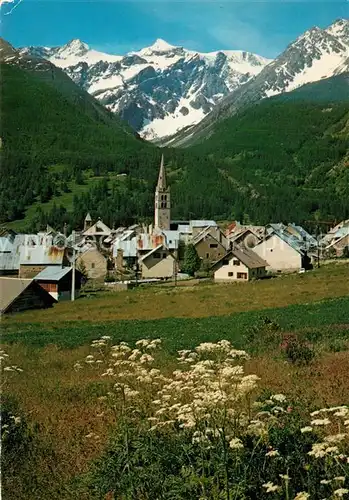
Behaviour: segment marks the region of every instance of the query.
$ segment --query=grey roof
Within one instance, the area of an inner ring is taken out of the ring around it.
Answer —
[[[143,261],[151,255],[162,248],[163,248],[163,244],[161,244],[155,248],[151,249],[148,253],[142,256],[142,257],[138,260]]]
[[[215,221],[211,220],[191,220],[190,222],[190,226],[193,227],[216,227],[217,225],[217,223]]]
[[[49,266],[36,275],[34,279],[37,281],[59,281],[71,271],[72,269],[71,267],[51,266]]]
[[[166,246],[170,249],[177,249],[178,247],[178,243],[180,239],[180,233],[177,229],[177,231],[173,230],[164,230],[160,231],[165,235]]]
[[[262,267],[264,267],[268,265],[268,263],[258,255],[250,249],[242,248],[238,249],[232,249],[231,251],[233,256],[237,258],[250,269]]]
[[[188,234],[192,233],[192,230],[190,226],[186,224],[179,224],[178,227],[178,232],[181,234]]]
[[[267,266],[269,264],[265,260],[259,257],[256,253],[249,249],[243,248],[236,249],[231,250],[219,260],[213,264],[212,268],[218,267],[224,260],[234,258],[234,257],[241,261],[245,265],[250,269],[258,268]]]
[[[65,248],[57,247],[47,242],[47,244],[40,244],[32,246],[26,242],[26,244],[21,245],[20,256],[20,264],[45,265],[62,265],[65,253]]]
[[[210,233],[210,227],[206,227],[201,231],[192,239],[191,243],[194,245],[195,245],[208,236],[212,239],[216,241],[217,241],[217,243],[223,246],[221,242],[214,236]]]
[[[11,249],[12,250],[8,251],[10,247],[6,243],[6,251],[0,251],[0,271],[12,271],[19,270],[20,264],[20,253],[21,247],[25,241],[26,235],[22,234],[17,234],[14,239],[12,243]]]
[[[113,249],[113,257],[117,257],[117,250],[120,249],[123,251],[123,255],[125,258],[130,257],[136,257],[137,255],[137,247],[136,238],[131,239],[133,240],[127,240],[123,241],[121,240],[117,240],[114,242]]]
[[[0,253],[3,252],[11,252],[11,251],[13,247],[13,240],[11,237],[7,236],[1,236],[0,239]]]

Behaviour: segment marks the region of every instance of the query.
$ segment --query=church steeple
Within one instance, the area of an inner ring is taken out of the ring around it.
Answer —
[[[164,156],[162,153],[161,160],[160,168],[157,186],[157,190],[161,189],[163,190],[167,190],[166,175],[164,163]]]
[[[162,154],[161,160],[158,181],[155,193],[155,228],[167,230],[171,229],[170,228],[170,189],[167,185],[166,178],[166,173],[164,163],[164,157]]]

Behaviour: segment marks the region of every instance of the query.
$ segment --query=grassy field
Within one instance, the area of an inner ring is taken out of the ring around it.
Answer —
[[[166,288],[161,286],[116,293],[102,294],[77,300],[75,304],[61,302],[53,310],[26,312],[6,318],[2,323],[2,343],[12,362],[21,367],[24,373],[14,375],[7,380],[5,392],[14,397],[40,444],[39,451],[35,452],[37,463],[34,479],[28,480],[30,472],[18,473],[11,482],[11,492],[6,491],[6,499],[90,499],[88,493],[74,488],[75,478],[88,471],[92,460],[99,456],[104,450],[115,422],[115,416],[99,417],[98,397],[103,394],[104,384],[96,370],[90,369],[79,371],[74,370],[74,364],[91,352],[89,343],[103,335],[111,335],[113,342],[126,341],[132,343],[140,338],[159,337],[163,340],[164,350],[163,365],[173,368],[175,350],[193,347],[201,342],[228,339],[238,348],[246,349],[253,356],[246,364],[246,373],[255,373],[261,378],[260,389],[286,393],[290,400],[310,409],[328,405],[344,404],[349,402],[347,375],[349,371],[349,264],[323,267],[308,274],[287,276],[250,284],[222,285],[203,284],[191,287]],[[286,363],[279,341],[290,332],[294,332],[299,338],[312,343],[317,356],[309,366]],[[275,332],[270,332],[265,326],[265,316],[275,323]],[[23,489],[22,473],[33,487],[30,493]],[[86,439],[91,432],[99,436],[96,440]]]
[[[277,278],[246,283],[218,284],[205,283],[191,287],[168,287],[154,286],[146,288],[142,287],[125,292],[99,294],[77,300],[74,304],[70,302],[62,302],[45,311],[28,311],[12,317],[6,317],[3,326],[25,323],[61,323],[65,321],[88,321],[94,323],[118,320],[144,320],[175,317],[180,318],[190,317],[195,318],[227,315],[238,312],[260,310],[267,308],[284,307],[295,304],[303,304],[330,298],[349,296],[349,263],[341,262],[303,274],[282,275]]]

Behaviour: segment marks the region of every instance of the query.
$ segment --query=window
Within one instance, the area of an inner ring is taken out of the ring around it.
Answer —
[[[206,253],[206,258],[209,259],[209,253]]]
[[[247,279],[247,273],[237,273],[237,278],[240,279]]]
[[[95,264],[93,261],[91,264],[91,269],[94,269],[95,268]]]
[[[233,277],[234,275],[234,273],[232,272],[228,272],[228,277]]]
[[[164,259],[167,257],[167,253],[163,253],[162,256]]]
[[[210,243],[210,248],[218,248],[218,244],[216,244],[212,243],[211,245]]]
[[[153,254],[154,259],[160,259],[161,258],[161,254],[157,252]]]
[[[233,261],[233,265],[235,266],[239,266],[240,265],[240,261],[235,259]]]

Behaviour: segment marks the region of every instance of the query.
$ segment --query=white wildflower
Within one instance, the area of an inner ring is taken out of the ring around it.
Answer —
[[[268,482],[262,485],[266,490],[267,493],[270,493],[278,491],[280,488],[279,486],[275,485],[271,482]]]
[[[349,493],[349,490],[345,488],[340,488],[336,490],[333,493],[335,496],[340,497],[340,498]]]
[[[287,482],[288,481],[290,480],[290,477],[286,474],[279,474],[280,478]]]
[[[294,498],[294,500],[305,500],[309,499],[310,495],[309,493],[305,492],[299,492]]]
[[[271,396],[271,399],[281,403],[286,401],[286,396],[282,394],[276,394]]]
[[[241,440],[238,438],[232,438],[229,443],[229,447],[232,449],[241,449],[243,448],[243,444]]]
[[[328,442],[329,443],[336,443],[344,440],[347,436],[348,435],[344,433],[342,434],[330,435],[325,437],[324,441]]]
[[[331,421],[327,418],[323,418],[325,419],[316,419],[312,421],[311,420],[311,425],[319,426],[323,426],[331,424]]]
[[[301,433],[306,433],[314,431],[312,430],[314,429],[310,426],[306,426],[300,429],[301,431]]]
[[[274,449],[273,449],[269,451],[264,455],[270,457],[279,456],[279,454],[278,450]]]

